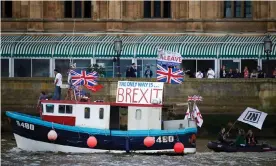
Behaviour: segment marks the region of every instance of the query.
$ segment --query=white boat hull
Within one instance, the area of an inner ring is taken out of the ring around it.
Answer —
[[[93,149],[89,148],[83,148],[68,146],[50,143],[43,142],[30,139],[23,137],[17,134],[14,134],[15,139],[18,147],[19,148],[26,151],[41,151],[54,152],[73,153],[126,153],[126,151],[112,150]],[[131,151],[131,153],[174,153],[174,150],[172,149],[166,149],[164,150],[145,150]],[[185,148],[184,150],[184,154],[191,154],[196,153],[196,148]]]

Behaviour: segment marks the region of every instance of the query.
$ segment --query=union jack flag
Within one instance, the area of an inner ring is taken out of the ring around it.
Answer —
[[[98,73],[94,71],[95,72],[88,72],[84,70],[77,69],[75,70],[70,70],[72,85],[75,86],[84,85],[93,86],[98,84],[96,80],[98,79]]]
[[[161,65],[157,64],[157,81],[160,82],[166,82],[172,84],[182,84],[182,83],[184,80],[183,75],[183,71],[179,69],[174,68],[162,67]]]

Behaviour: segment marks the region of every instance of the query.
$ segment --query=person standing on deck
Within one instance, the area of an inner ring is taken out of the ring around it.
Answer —
[[[53,100],[60,100],[61,96],[61,90],[62,80],[62,76],[56,68],[54,71],[55,75],[55,79],[54,82],[55,88],[54,93]]]
[[[73,90],[74,86],[72,84],[71,70],[74,70],[76,67],[76,63],[74,64],[70,64],[70,68],[68,70],[68,80],[67,78],[68,88],[67,95],[65,100],[73,100],[74,98],[74,94]]]

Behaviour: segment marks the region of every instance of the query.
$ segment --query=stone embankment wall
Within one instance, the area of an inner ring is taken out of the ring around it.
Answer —
[[[187,108],[185,105],[177,106],[174,104],[187,103],[187,96],[192,95],[200,95],[203,97],[203,101],[198,104],[200,110],[203,115],[204,121],[203,127],[199,129],[199,134],[202,136],[207,136],[216,135],[222,125],[225,125],[229,122],[233,123],[246,108],[247,107],[252,107],[269,113],[262,130],[260,134],[263,136],[272,137],[276,137],[276,131],[274,126],[276,125],[275,119],[276,111],[276,79],[250,79],[246,80],[242,79],[204,79],[200,80],[194,79],[186,79],[182,85],[175,85],[165,84],[164,89],[164,102],[167,110],[174,110],[174,112],[178,118],[183,118]],[[25,113],[38,115],[36,108],[37,101],[41,90],[43,90],[50,94],[54,92],[53,78],[2,78],[1,83],[1,101],[2,123],[2,131],[10,131],[7,118],[4,115],[5,111],[17,111]],[[92,94],[92,101],[97,100],[101,100],[114,102],[116,97],[117,79],[101,79],[99,83],[103,85],[103,89],[96,93]],[[156,81],[153,79],[131,79],[138,81]],[[66,94],[66,90],[62,89],[62,97],[64,98]],[[242,125],[240,123],[234,126]],[[246,128],[251,127],[247,125]]]
[[[271,113],[276,113],[276,79],[250,79],[246,80],[242,79],[204,79],[200,80],[194,79],[186,79],[182,85],[165,84],[164,91],[164,103],[167,105],[187,102],[187,96],[192,95],[200,95],[203,97],[203,101],[198,104],[200,109],[203,114],[210,113],[232,113],[239,114],[247,107],[251,107]],[[2,112],[7,110],[18,111],[28,113],[34,113],[38,97],[42,89],[48,93],[53,93],[54,91],[53,78],[1,78],[1,102]],[[101,79],[99,83],[105,87],[98,92],[92,94],[92,101],[97,100],[101,100],[114,102],[116,97],[117,79]],[[155,81],[153,78],[152,80],[146,79],[133,79],[131,80],[144,81]],[[175,112],[178,114],[184,114],[184,113],[181,107]],[[62,89],[62,97],[64,98],[66,94],[66,90]]]

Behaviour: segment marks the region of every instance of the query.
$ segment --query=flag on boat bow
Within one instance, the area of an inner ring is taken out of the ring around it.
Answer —
[[[198,107],[197,106],[194,102],[193,109],[193,118],[196,120],[197,126],[201,127],[203,123],[203,119]]]
[[[238,121],[240,121],[244,123],[246,123],[255,127],[259,129],[262,129],[262,126],[265,119],[267,115],[267,113],[262,112],[252,108],[248,107],[247,108],[243,113],[242,113],[238,119]]]
[[[72,85],[73,87],[83,85],[88,89],[94,92],[98,91],[99,90],[104,87],[102,85],[98,85],[98,81],[97,83],[98,77],[98,73],[94,71],[93,72],[89,72],[85,70],[75,69],[74,70],[70,70],[70,74]]]
[[[190,119],[191,117],[189,106],[188,104],[188,110],[187,108],[186,114],[184,119]]]

